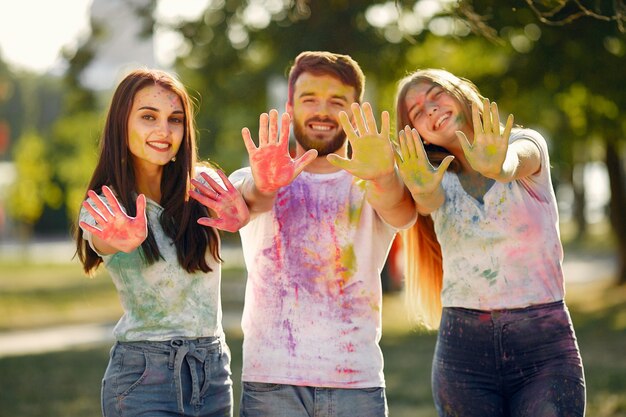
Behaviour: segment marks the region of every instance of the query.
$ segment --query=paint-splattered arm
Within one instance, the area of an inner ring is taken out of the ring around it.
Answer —
[[[190,196],[205,206],[211,211],[212,217],[203,217],[197,220],[199,224],[230,232],[236,232],[242,227],[246,225],[250,217],[249,211],[245,201],[237,189],[231,183],[221,170],[217,170],[217,173],[224,183],[225,187],[223,187],[210,177],[208,173],[203,172],[199,175],[207,182],[207,185],[195,179],[191,180],[192,184],[196,189],[189,192]]]
[[[352,154],[351,159],[341,157],[335,154],[331,154],[326,157],[330,163],[349,172],[353,175],[366,181],[367,200],[381,217],[388,223],[397,227],[403,227],[410,223],[415,217],[415,204],[395,169],[393,149],[389,140],[390,124],[388,112],[384,111],[381,116],[381,130],[378,129],[371,105],[366,102],[362,106],[357,103],[351,104],[356,130],[352,125],[347,114],[343,111],[339,115],[340,122],[352,147]]]
[[[98,252],[103,255],[108,255],[120,252],[130,253],[142,244],[147,236],[146,198],[142,193],[138,196],[136,201],[137,213],[136,217],[131,217],[124,213],[117,199],[109,187],[103,186],[102,190],[105,198],[109,205],[92,190],[88,190],[88,199],[81,204],[97,222],[95,226],[82,221],[78,224],[82,229],[92,234],[92,243]]]
[[[266,211],[271,209],[278,189],[291,183],[302,171],[305,167],[317,157],[317,150],[310,150],[296,160],[291,158],[288,147],[290,118],[288,114],[284,113],[281,118],[280,133],[278,125],[278,112],[273,109],[268,114],[264,113],[260,116],[259,139],[258,148],[254,143],[248,128],[242,129],[242,135],[249,157],[253,181],[245,181],[239,185],[239,189],[252,213]]]
[[[421,139],[416,129],[411,129],[407,125],[403,130],[399,132],[399,146],[397,147],[395,156],[399,173],[410,192],[416,204],[418,212],[423,215],[431,213],[443,204],[445,196],[441,183],[444,174],[454,157],[450,155],[446,157],[436,170],[431,164],[428,158]]]
[[[457,135],[466,157],[472,168],[486,177],[503,182],[507,182],[536,173],[541,167],[541,158],[539,148],[531,141],[518,141],[509,147],[509,138],[513,124],[513,115],[509,115],[503,130],[500,125],[498,108],[495,102],[490,103],[488,99],[484,99],[482,119],[477,104],[472,104],[472,113],[474,132],[474,139],[471,145],[463,132],[458,131]]]

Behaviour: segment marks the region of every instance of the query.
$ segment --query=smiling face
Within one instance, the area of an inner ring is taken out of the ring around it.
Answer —
[[[177,153],[182,142],[185,129],[185,116],[180,97],[173,92],[159,85],[152,84],[138,91],[135,95],[128,119],[128,144],[129,150],[133,157],[133,163],[137,171],[152,170],[156,167],[161,168],[170,161]]]
[[[339,122],[338,115],[340,111],[344,111],[351,117],[350,104],[357,100],[354,87],[345,84],[335,77],[328,75],[315,75],[306,71],[299,76],[294,85],[293,102],[287,104],[287,110],[293,121],[294,134],[299,145],[303,150],[316,149],[319,157],[338,151],[346,142],[346,136]]]
[[[456,131],[464,128],[466,124],[466,118],[462,107],[459,102],[439,85],[425,82],[416,84],[409,88],[404,99],[404,103],[408,112],[408,118],[414,128],[416,128],[423,140],[440,146],[447,147],[452,143],[457,142]]]

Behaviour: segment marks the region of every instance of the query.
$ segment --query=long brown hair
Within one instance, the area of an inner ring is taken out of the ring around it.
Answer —
[[[405,278],[407,289],[407,298],[412,310],[416,312],[417,317],[426,327],[436,329],[439,325],[442,309],[441,296],[443,272],[441,248],[437,239],[433,221],[430,215],[424,216],[418,214],[418,219],[410,229],[402,232],[405,262]],[[415,72],[402,79],[399,83],[396,96],[397,130],[402,130],[406,126],[414,127],[409,117],[405,98],[411,87],[421,83],[436,84],[462,104],[466,123],[472,123],[471,105],[474,101],[482,110],[482,96],[475,85],[471,81],[454,75],[445,70],[435,69],[423,69]],[[429,143],[425,148],[430,162],[436,166],[450,153],[444,148]],[[449,168],[458,171],[459,167],[453,162]]]
[[[111,187],[129,216],[136,216],[136,177],[128,145],[128,121],[134,98],[137,92],[149,85],[157,85],[169,90],[179,96],[185,116],[185,126],[183,140],[174,160],[163,167],[163,173],[160,186],[162,197],[160,204],[164,209],[160,216],[159,221],[168,237],[172,239],[176,247],[178,261],[185,270],[191,273],[198,271],[208,272],[212,270],[206,260],[207,247],[215,260],[220,261],[219,252],[219,235],[215,229],[202,226],[195,221],[199,218],[208,215],[207,209],[195,200],[188,198],[188,192],[197,162],[196,132],[194,118],[194,107],[189,95],[181,82],[167,72],[150,69],[139,69],[128,74],[120,83],[113,94],[100,143],[100,153],[98,162],[88,186],[88,190],[100,191],[103,184]],[[83,230],[75,226],[76,253],[86,273],[93,274],[102,260],[83,238]],[[148,236],[141,246],[140,250],[145,263],[151,264],[161,259],[161,253],[148,224]]]

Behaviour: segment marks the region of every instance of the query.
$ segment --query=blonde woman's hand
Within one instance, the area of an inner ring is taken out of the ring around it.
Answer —
[[[443,175],[454,158],[452,155],[446,156],[437,169],[431,165],[425,150],[420,136],[416,129],[412,129],[407,125],[403,130],[399,132],[399,144],[397,147],[395,157],[398,170],[403,181],[417,202],[419,196],[429,195],[439,190]]]
[[[130,217],[123,211],[117,199],[109,187],[103,185],[102,189],[104,196],[104,200],[92,190],[88,190],[88,199],[83,201],[82,205],[96,221],[96,225],[94,226],[82,221],[78,223],[82,229],[91,233],[107,245],[119,251],[130,253],[142,244],[148,235],[146,209],[146,198],[142,193],[137,197],[136,204],[137,213],[136,217]]]
[[[472,168],[483,175],[490,178],[496,179],[500,176],[507,153],[508,147],[508,142],[513,123],[513,115],[509,115],[503,131],[501,131],[498,108],[496,102],[490,103],[488,99],[484,99],[483,104],[482,122],[481,120],[478,107],[474,102],[472,105],[472,114],[474,130],[474,142],[470,144],[465,134],[460,131],[456,132],[465,155]]]
[[[301,173],[303,169],[317,157],[317,150],[310,150],[295,160],[289,155],[289,132],[290,118],[287,113],[283,113],[281,120],[280,133],[278,127],[278,112],[273,109],[268,114],[264,113],[260,116],[259,139],[259,146],[255,145],[248,128],[242,129],[242,136],[248,153],[255,186],[260,192],[270,194],[275,192],[280,188],[290,183]]]
[[[212,211],[215,215],[212,217],[203,217],[197,220],[199,224],[230,232],[236,232],[249,221],[250,215],[245,201],[239,192],[232,184],[221,170],[215,170],[224,183],[225,187],[223,187],[213,179],[204,171],[200,175],[206,182],[206,184],[196,179],[191,180],[195,190],[190,190],[189,195]]]
[[[379,133],[371,105],[366,102],[362,106],[354,102],[351,107],[356,126],[356,130],[352,125],[347,114],[343,111],[339,113],[339,119],[352,148],[351,159],[341,157],[335,154],[327,154],[327,160],[332,164],[347,171],[353,175],[364,180],[374,180],[394,173],[394,161],[393,150],[389,138],[390,124],[388,112],[383,111],[381,117],[381,129]]]

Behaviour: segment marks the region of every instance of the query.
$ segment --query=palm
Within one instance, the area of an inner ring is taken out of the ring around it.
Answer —
[[[83,202],[83,207],[89,212],[96,222],[95,227],[85,222],[80,222],[80,227],[96,236],[110,246],[122,252],[131,252],[141,245],[147,236],[147,220],[145,208],[146,204],[145,196],[143,194],[138,196],[136,203],[137,213],[136,217],[128,216],[122,209],[116,197],[108,187],[105,185],[102,189],[105,199],[109,203],[108,207],[103,199],[92,190],[87,191],[89,198]]]
[[[218,170],[217,172],[224,184],[225,188],[220,185],[205,172],[200,174],[206,183],[193,179],[192,184],[197,188],[190,191],[190,196],[195,199],[208,208],[214,213],[214,217],[203,217],[198,219],[198,223],[207,226],[230,232],[236,232],[246,224],[249,218],[249,212],[245,201],[241,195],[230,182],[223,172]]]
[[[486,98],[483,103],[483,116],[481,121],[477,105],[473,103],[472,108],[474,131],[474,140],[471,146],[463,133],[459,131],[459,138],[466,158],[473,169],[488,177],[493,177],[500,174],[508,149],[508,141],[512,127],[514,117],[510,114],[502,134],[500,131],[499,114],[496,102],[490,104]]]
[[[399,132],[399,146],[397,151],[396,160],[400,176],[412,195],[430,194],[436,191],[440,186],[444,174],[453,158],[452,156],[447,156],[436,170],[429,161],[418,132],[414,129],[412,130],[407,126],[404,130]]]
[[[345,111],[340,113],[340,121],[352,148],[352,159],[342,158],[334,154],[328,155],[328,160],[335,165],[364,180],[372,180],[390,174],[394,172],[394,161],[393,150],[389,141],[389,115],[386,111],[382,113],[382,125],[379,133],[370,103],[364,103],[362,107],[354,102],[352,109],[357,129],[355,131]]]
[[[251,137],[250,132],[247,128],[242,129],[242,134],[246,148],[249,154],[250,164],[256,188],[262,192],[271,193],[288,184],[311,162],[317,157],[317,151],[310,150],[295,160],[291,158],[288,147],[290,118],[288,114],[283,114],[281,120],[280,135],[278,129],[278,113],[275,109],[268,114],[264,113],[260,116],[259,139],[259,146],[257,147]]]

